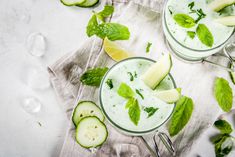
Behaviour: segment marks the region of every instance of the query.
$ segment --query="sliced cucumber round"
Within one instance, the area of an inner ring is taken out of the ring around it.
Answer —
[[[235,26],[235,15],[233,16],[228,16],[219,18],[214,21],[217,22],[226,26]]]
[[[85,0],[83,3],[77,4],[77,6],[82,7],[91,7],[95,5],[100,1],[98,0]]]
[[[172,62],[170,54],[165,54],[160,60],[155,63],[141,76],[144,83],[148,86],[153,89],[155,89],[157,86],[168,74],[169,73],[172,66]]]
[[[94,102],[90,101],[81,101],[81,103],[80,101],[74,110],[72,118],[73,123],[74,123],[76,127],[77,125],[82,118],[89,116],[95,116],[101,120],[102,121],[104,121],[104,116],[101,111],[100,109]]]
[[[234,85],[235,83],[235,72],[229,72],[231,79],[233,83]],[[233,69],[234,68],[232,64],[230,64],[230,68]]]
[[[107,128],[106,128],[105,124],[96,117],[94,116],[90,117],[86,117],[81,120],[78,124],[76,130],[76,140],[78,144],[85,148],[93,148],[97,147],[101,145],[106,141],[108,134]]]
[[[235,2],[235,0],[216,0],[212,1],[209,5],[209,9],[210,8],[215,11],[216,11],[216,12],[221,10],[226,7],[234,4]]]
[[[61,0],[62,3],[67,6],[73,6],[78,5],[85,2],[87,0]]]
[[[154,93],[156,97],[165,102],[169,104],[171,104],[177,102],[181,96],[181,88],[178,88],[174,89],[166,90],[162,91],[158,91]]]

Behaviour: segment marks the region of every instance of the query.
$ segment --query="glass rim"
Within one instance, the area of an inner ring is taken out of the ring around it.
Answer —
[[[235,33],[235,27],[234,27],[232,32],[230,36],[223,42],[217,46],[212,48],[210,48],[203,50],[194,49],[186,46],[181,43],[177,40],[176,39],[172,34],[168,27],[166,20],[166,14],[165,16],[166,8],[167,4],[169,0],[166,0],[164,5],[163,8],[164,8],[163,11],[163,21],[167,31],[173,40],[178,44],[184,48],[188,49],[189,50],[198,52],[202,53],[200,52],[205,52],[215,50],[219,48],[228,42],[230,39]]]
[[[107,71],[102,80],[100,85],[99,92],[99,100],[102,112],[103,112],[105,116],[111,124],[122,131],[133,135],[134,134],[139,134],[137,135],[149,133],[159,128],[169,120],[169,119],[172,115],[175,109],[176,103],[170,105],[174,105],[172,112],[169,115],[161,124],[148,130],[138,131],[129,130],[122,127],[115,123],[109,116],[106,112],[103,105],[102,100],[102,94],[103,84],[105,84],[104,79],[105,81],[106,77],[112,69],[121,63],[126,61],[136,59],[140,59],[147,60],[153,63],[157,62],[156,61],[152,59],[144,57],[132,57],[120,61],[116,63]],[[168,75],[171,79],[174,88],[177,88],[175,81],[173,77],[169,72]]]

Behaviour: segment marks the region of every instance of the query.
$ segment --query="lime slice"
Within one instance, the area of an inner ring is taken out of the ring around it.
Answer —
[[[134,56],[129,52],[128,52],[120,47],[119,45],[114,42],[109,40],[106,37],[104,40],[104,49],[107,54],[115,61],[121,61],[121,60]]]
[[[181,96],[181,88],[177,88],[175,89],[166,90],[162,91],[158,91],[154,93],[156,97],[165,102],[171,104],[177,102]]]

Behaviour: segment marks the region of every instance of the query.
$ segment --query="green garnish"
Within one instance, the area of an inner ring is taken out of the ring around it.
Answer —
[[[187,35],[192,39],[194,39],[196,34],[194,31],[187,31]]]
[[[146,48],[146,53],[149,53],[150,52],[150,48],[152,45],[152,43],[148,42]]]
[[[127,109],[134,103],[136,102],[133,102],[137,100],[133,97],[131,98],[129,98],[125,106],[126,110]]]
[[[107,79],[106,83],[109,87],[111,90],[113,88],[113,84],[112,79]]]
[[[146,107],[145,106],[144,111],[148,113],[148,118],[152,116],[153,114],[154,116],[154,114],[159,108],[150,107]]]
[[[128,113],[131,120],[135,125],[139,125],[138,124],[140,117],[140,110],[141,112],[139,104],[137,99],[133,99],[135,100],[131,102],[133,103],[129,106],[129,110]]]
[[[103,77],[108,70],[108,68],[106,67],[102,68],[96,68],[87,70],[80,78],[81,83],[85,85],[93,86],[97,86],[97,88],[100,84]]]
[[[116,23],[106,23],[105,24],[104,19],[112,14],[114,10],[113,6],[105,6],[105,7],[101,12],[97,13],[93,12],[94,14],[89,21],[86,30],[86,34],[87,32],[88,37],[95,35],[103,39],[106,37],[110,40],[112,41],[117,40],[125,40],[129,39],[130,33],[127,27],[123,25]],[[98,21],[99,20],[101,21]]]
[[[127,99],[134,97],[135,94],[131,88],[131,87],[124,83],[120,83],[122,84],[119,86],[119,88],[117,92],[118,92],[119,96],[123,97]]]
[[[133,75],[131,72],[126,72],[128,73],[130,77],[130,81],[134,81],[134,78],[137,78],[137,75],[136,70]]]
[[[214,42],[214,39],[212,34],[205,24],[199,24],[196,30],[197,35],[200,41],[204,44],[209,47],[212,47]]]
[[[219,134],[213,141],[216,157],[223,157],[229,154],[231,151],[233,147],[233,137],[229,136],[231,135],[225,134]]]
[[[140,90],[137,89],[135,90],[138,95],[143,99],[144,99],[144,97],[141,93]]]
[[[219,129],[222,134],[228,134],[232,133],[233,130],[231,125],[225,120],[217,120],[216,122],[215,120],[214,126],[218,129]]]
[[[194,106],[193,100],[191,98],[184,96],[182,96],[177,102],[175,109],[172,116],[170,124],[168,129],[170,136],[174,136],[180,132],[188,122],[191,116]]]
[[[217,120],[214,124],[214,125],[220,132],[221,133],[211,138],[211,139],[214,145],[216,157],[223,157],[229,154],[231,151],[233,147],[233,141],[234,137],[229,134],[232,133],[233,130],[230,124],[225,120]]]
[[[195,4],[194,2],[190,2],[192,3],[188,4],[188,6],[191,11],[191,12],[195,12],[195,10],[193,10],[193,8]]]
[[[217,101],[219,105],[222,109],[223,111],[228,112],[231,110],[233,101],[233,92],[227,80],[226,80],[222,78],[216,78],[214,86],[214,94]]]
[[[198,18],[194,21],[197,23],[202,19],[206,17],[206,15],[203,11],[202,9],[198,9],[197,11],[196,9],[196,12],[198,16]]]
[[[173,14],[172,7],[173,6],[168,6],[168,9],[171,15]]]
[[[182,27],[186,28],[190,28],[194,26],[195,26],[195,20],[193,18],[186,14],[175,14],[174,17],[174,19],[177,23],[179,25]]]

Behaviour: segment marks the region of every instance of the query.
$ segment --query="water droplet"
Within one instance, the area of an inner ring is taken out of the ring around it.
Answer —
[[[42,90],[50,87],[50,83],[49,76],[46,70],[41,67],[29,67],[28,71],[27,72],[26,80],[27,85],[33,89],[38,89]]]
[[[32,55],[37,57],[41,57],[45,54],[46,48],[46,40],[44,36],[40,33],[36,32],[37,33],[33,33],[28,36],[26,45],[27,47],[28,52]]]
[[[82,70],[80,66],[76,64],[75,64],[70,68],[69,72],[69,76],[68,77],[69,81],[73,84],[77,84],[79,82],[81,73],[82,73]]]
[[[41,103],[37,98],[33,97],[27,97],[23,99],[22,102],[22,108],[27,112],[31,114],[35,114],[41,111],[42,105]]]

